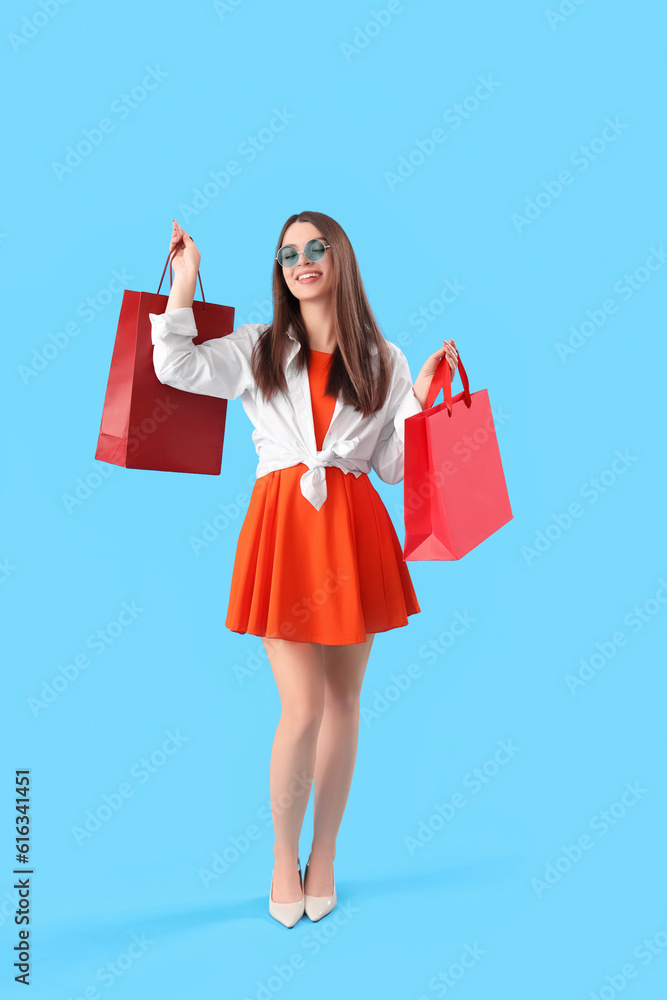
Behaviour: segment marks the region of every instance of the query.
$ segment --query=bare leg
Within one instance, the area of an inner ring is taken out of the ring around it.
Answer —
[[[263,641],[279,692],[281,707],[281,714],[273,742],[270,769],[270,795],[275,838],[274,850],[273,899],[277,902],[291,902],[302,898],[297,865],[299,835],[310,794],[314,772],[318,733],[324,708],[324,674],[320,644],[268,638],[263,637]]]
[[[358,738],[360,691],[374,636],[369,633],[366,642],[347,645],[321,645],[324,668],[324,711],[318,736],[314,778],[314,833],[305,891],[310,895],[325,896],[333,892],[333,861],[336,850],[336,839],[350,789],[356,757]]]

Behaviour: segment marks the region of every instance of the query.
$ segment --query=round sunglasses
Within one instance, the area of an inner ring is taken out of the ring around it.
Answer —
[[[316,262],[322,259],[326,250],[331,245],[325,244],[321,239],[315,238],[307,241],[304,246],[303,251],[308,260]],[[284,268],[290,268],[295,266],[299,259],[299,251],[294,247],[289,244],[280,248],[276,257],[280,265]]]

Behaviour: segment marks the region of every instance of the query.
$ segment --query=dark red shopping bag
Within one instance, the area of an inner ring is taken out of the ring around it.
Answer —
[[[124,290],[106,392],[95,458],[112,464],[139,469],[210,474],[220,474],[227,405],[226,399],[184,391],[162,384],[154,373],[150,313],[163,314],[169,297],[159,292],[168,263],[170,267],[170,287],[172,282],[171,253],[165,263],[157,294]],[[199,277],[202,301],[192,301],[197,334],[192,343],[197,344],[233,332],[234,308],[204,301],[203,288]]]
[[[513,518],[505,481],[487,389],[470,393],[467,375],[460,361],[458,365],[464,390],[451,398],[451,370],[445,354],[434,373],[424,410],[405,419],[404,513],[405,523],[404,558],[412,560],[448,560],[459,559]],[[437,406],[432,404],[442,387],[445,401]]]

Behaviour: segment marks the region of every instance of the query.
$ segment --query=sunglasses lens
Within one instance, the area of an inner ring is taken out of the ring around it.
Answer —
[[[298,254],[294,247],[287,246],[280,248],[277,255],[279,263],[284,267],[292,267],[298,262]]]
[[[321,240],[317,239],[312,239],[305,244],[304,251],[309,260],[313,261],[317,261],[321,260],[325,252],[325,247]]]

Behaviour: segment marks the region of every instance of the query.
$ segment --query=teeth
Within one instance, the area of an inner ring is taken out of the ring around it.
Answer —
[[[305,278],[310,277],[319,276],[317,273],[313,272],[309,273],[301,274],[297,280],[301,280]]]

